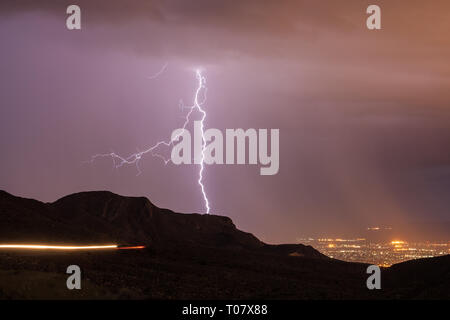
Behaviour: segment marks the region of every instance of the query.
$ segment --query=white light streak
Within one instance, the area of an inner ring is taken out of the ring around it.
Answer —
[[[110,249],[117,249],[118,245],[106,245],[84,246],[67,246],[47,245],[43,245],[21,244],[6,244],[4,245],[0,245],[0,249],[21,249],[44,250],[87,250]]]

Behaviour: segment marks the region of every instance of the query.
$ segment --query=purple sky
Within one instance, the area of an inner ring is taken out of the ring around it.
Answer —
[[[450,203],[450,53],[449,1],[376,1],[382,8],[382,31],[369,31],[365,26],[365,9],[371,3],[364,1],[288,1],[159,1],[19,1],[0,2],[0,147],[1,153],[0,188],[17,195],[51,201],[70,193],[88,190],[107,190],[124,195],[146,196],[156,205],[182,212],[203,212],[203,203],[197,181],[198,166],[164,166],[159,159],[148,156],[141,161],[141,176],[133,165],[115,170],[110,159],[99,160],[91,165],[82,164],[93,154],[111,152],[128,155],[169,137],[172,130],[183,125],[183,115],[178,106],[180,99],[191,104],[196,84],[194,69],[200,66],[207,79],[208,93],[206,126],[210,128],[280,128],[280,172],[274,176],[259,176],[259,166],[207,166],[205,173],[205,184],[213,213],[230,216],[239,227],[269,242],[293,242],[298,237],[365,228],[370,225],[399,224],[405,221],[448,219]],[[65,7],[76,2],[82,8],[82,31],[68,31],[65,27]],[[166,62],[169,66],[159,78],[149,80]]]

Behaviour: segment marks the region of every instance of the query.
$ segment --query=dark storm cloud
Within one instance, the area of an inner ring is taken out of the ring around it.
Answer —
[[[450,51],[446,34],[450,29],[447,13],[450,9],[449,1],[396,1],[378,1],[383,13],[383,30],[378,33],[369,33],[365,26],[365,10],[368,4],[364,1],[353,0],[343,3],[336,1],[304,1],[294,0],[272,1],[245,0],[241,1],[210,1],[206,0],[186,1],[181,0],[157,1],[136,0],[122,1],[97,1],[81,0],[76,3],[82,8],[85,30],[93,32],[101,27],[103,41],[98,41],[94,45],[114,45],[117,50],[136,50],[145,54],[159,54],[185,56],[203,55],[203,59],[214,59],[246,54],[252,57],[298,60],[302,59],[314,66],[321,63],[314,72],[322,73],[332,65],[330,72],[358,72],[359,68],[385,66],[378,71],[386,71],[387,62],[392,70],[400,69],[406,74],[410,72],[413,81],[425,67],[434,74],[448,76],[450,69],[442,64]],[[62,1],[7,1],[0,3],[1,14],[8,15],[29,12],[47,12],[63,19],[66,7],[72,2]],[[429,74],[420,73],[424,81]],[[384,74],[384,81],[390,78],[388,74]]]
[[[270,59],[297,67],[309,80],[302,92],[315,97],[325,96],[334,100],[347,100],[350,95],[353,100],[381,99],[411,104],[445,104],[449,97],[448,90],[450,65],[446,63],[450,48],[445,32],[450,31],[450,23],[447,18],[450,5],[447,1],[413,1],[405,2],[379,1],[383,16],[383,30],[378,33],[368,33],[365,24],[367,2],[357,0],[347,1],[343,4],[337,1],[322,1],[318,2],[293,0],[275,1],[246,0],[242,1],[146,1],[142,0],[120,1],[82,1],[76,3],[82,7],[84,31],[91,34],[87,44],[91,46],[103,46],[118,50],[125,50],[158,57],[177,57],[197,63],[214,63],[243,58],[266,60]],[[66,6],[71,2],[57,1],[3,1],[0,6],[3,15],[19,14],[25,12],[48,12],[64,21]]]
[[[172,0],[160,1],[156,0],[100,1],[80,0],[75,3],[87,11],[93,22],[115,24],[123,22],[127,23],[138,20],[156,20],[175,24],[203,26],[209,26],[214,28],[237,29],[241,31],[256,30],[260,32],[278,32],[295,31],[300,19],[304,21],[316,21],[345,26],[349,24],[332,12],[342,7],[333,3],[312,5],[306,1],[270,1],[246,0],[237,2],[229,1],[216,1],[200,0],[194,1]],[[73,2],[44,0],[39,1],[27,0],[12,1],[8,0],[1,2],[0,9],[3,14],[15,14],[27,11],[44,11],[58,14]]]

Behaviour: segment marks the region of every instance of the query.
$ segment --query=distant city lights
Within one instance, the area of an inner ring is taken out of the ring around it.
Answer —
[[[373,241],[363,238],[348,239],[336,238],[321,238],[315,239],[310,237],[296,240],[300,243],[310,245],[329,257],[345,261],[356,262],[360,262],[374,264],[385,267],[408,260],[433,257],[450,254],[450,242],[409,242],[402,240],[396,239],[384,242],[380,241]]]

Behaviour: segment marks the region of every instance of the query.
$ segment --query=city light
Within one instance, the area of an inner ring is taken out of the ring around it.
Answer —
[[[406,243],[404,241],[400,241],[396,240],[398,241],[391,241],[392,246],[393,245],[404,244]]]
[[[413,259],[417,259],[433,257],[450,254],[450,242],[409,242],[402,240],[382,241],[378,241],[361,238],[348,239],[334,238],[324,238],[316,239],[312,238],[296,239],[300,243],[310,245],[329,257],[345,261],[354,262],[358,262],[374,264],[385,267],[388,267],[394,264]]]

